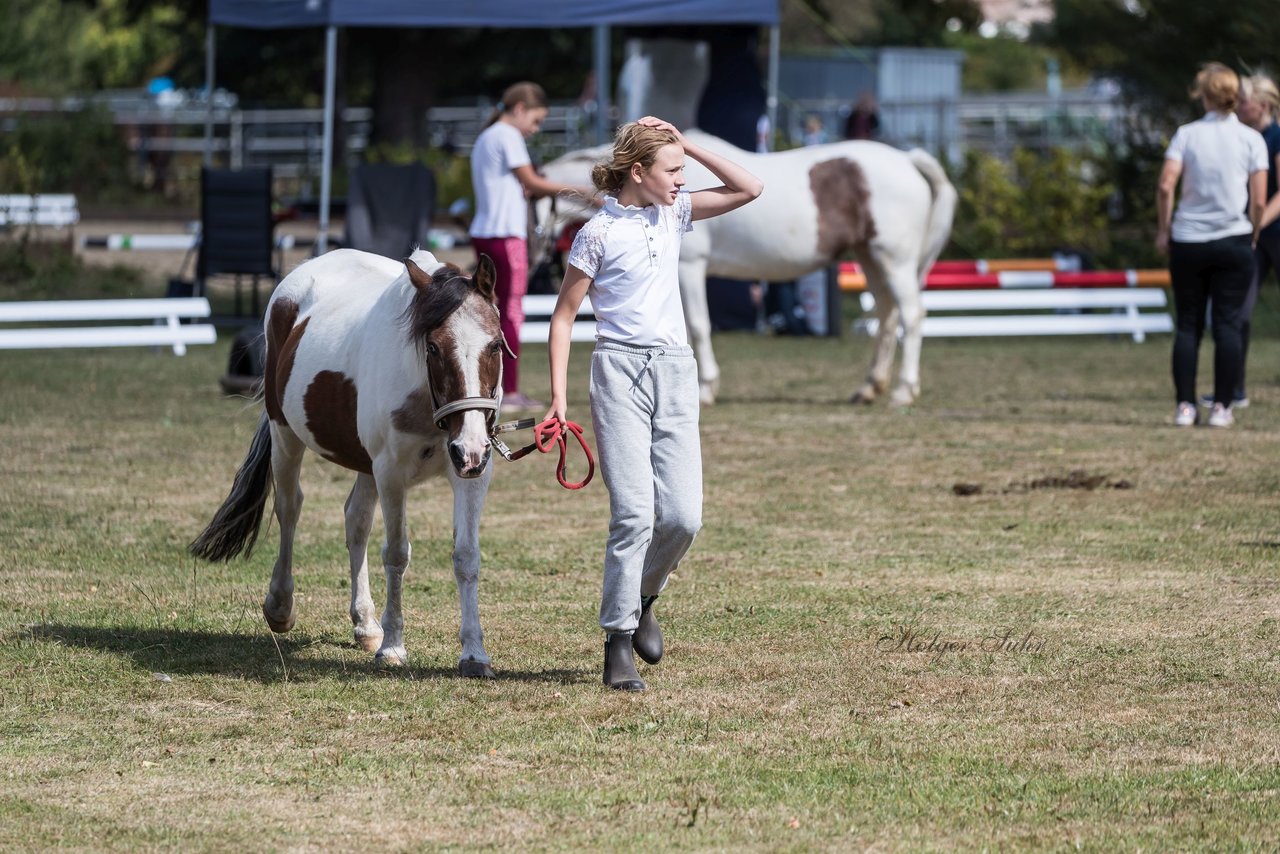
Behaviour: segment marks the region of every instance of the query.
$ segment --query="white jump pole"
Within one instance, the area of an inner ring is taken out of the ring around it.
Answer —
[[[776,134],[777,124],[780,54],[780,28],[777,24],[769,28],[769,41],[767,81],[766,112],[769,126],[770,134]],[[773,151],[773,140],[769,139],[768,148]]]
[[[206,57],[205,66],[206,100],[203,155],[203,165],[211,168],[213,160],[213,93],[215,82],[215,26],[209,22],[206,31]]]
[[[596,81],[596,97],[597,107],[595,119],[595,144],[602,144],[611,138],[608,115],[611,104],[610,55],[610,28],[606,25],[595,25],[594,30],[593,43],[594,66]]]
[[[324,100],[321,189],[318,232],[315,244],[315,254],[319,255],[327,251],[327,242],[330,219],[331,177],[333,157],[333,136],[335,105],[335,78],[337,31],[335,26],[331,24],[326,29]]]

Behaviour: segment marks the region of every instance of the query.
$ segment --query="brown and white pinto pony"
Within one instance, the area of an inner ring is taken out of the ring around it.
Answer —
[[[303,499],[298,477],[306,448],[357,474],[344,512],[351,577],[350,615],[356,640],[385,664],[405,663],[401,593],[411,549],[406,531],[405,502],[408,488],[432,476],[447,476],[453,492],[453,565],[461,606],[461,675],[493,678],[478,614],[479,523],[491,476],[489,435],[500,404],[502,338],[494,295],[494,267],[483,257],[473,280],[421,249],[403,263],[346,248],[307,261],[278,285],[266,309],[265,411],[229,495],[206,530],[189,546],[193,555],[215,562],[251,552],[260,527],[265,503],[274,481],[281,544],[262,611],[272,632],[288,632],[294,625],[293,539]],[[379,622],[369,588],[367,546],[375,505],[380,503],[386,531],[382,553],[386,582],[386,606]]]

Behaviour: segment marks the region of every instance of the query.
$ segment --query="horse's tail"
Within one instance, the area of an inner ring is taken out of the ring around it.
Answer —
[[[271,454],[272,442],[269,421],[264,411],[245,459],[236,474],[229,494],[206,529],[187,548],[193,556],[209,561],[228,561],[243,552],[246,558],[250,556],[258,535],[267,498],[271,490],[272,476]]]
[[[939,256],[948,241],[958,200],[956,190],[947,177],[940,163],[926,151],[916,148],[908,152],[909,159],[930,185],[933,198],[928,228],[918,271],[922,280]]]

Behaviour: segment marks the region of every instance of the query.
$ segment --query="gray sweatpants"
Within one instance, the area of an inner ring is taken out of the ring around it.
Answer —
[[[657,595],[692,543],[701,525],[702,497],[702,468],[699,431],[699,403],[696,362],[689,347],[642,347],[598,340],[592,359],[590,390],[591,409],[602,473],[610,495],[611,518],[604,567],[600,623],[607,633],[631,633],[636,629],[641,611],[641,596]]]

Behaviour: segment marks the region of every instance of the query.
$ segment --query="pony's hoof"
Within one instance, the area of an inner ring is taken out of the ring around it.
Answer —
[[[876,400],[876,392],[866,389],[858,389],[850,398],[849,402],[853,405],[871,405]]]
[[[891,397],[889,403],[890,408],[897,409],[901,409],[909,407],[915,403],[917,395],[907,388],[897,388]]]
[[[375,663],[380,666],[390,668],[398,668],[404,666],[407,662],[407,654],[403,648],[391,648],[387,649],[382,649],[377,652],[375,659]]]
[[[460,675],[467,678],[488,679],[495,679],[496,675],[489,663],[479,661],[473,658],[467,658],[459,662],[459,671]]]
[[[282,609],[272,609],[264,602],[263,609],[263,614],[266,622],[271,631],[278,634],[288,633],[294,626],[296,621],[296,615],[291,608],[284,612],[284,616],[280,616]]]
[[[377,630],[376,634],[370,630],[356,628],[354,632],[354,636],[357,643],[367,652],[375,653],[380,649],[384,635],[381,630]]]
[[[714,406],[716,398],[716,389],[714,384],[706,383],[701,383],[699,387],[699,399],[702,406]]]

